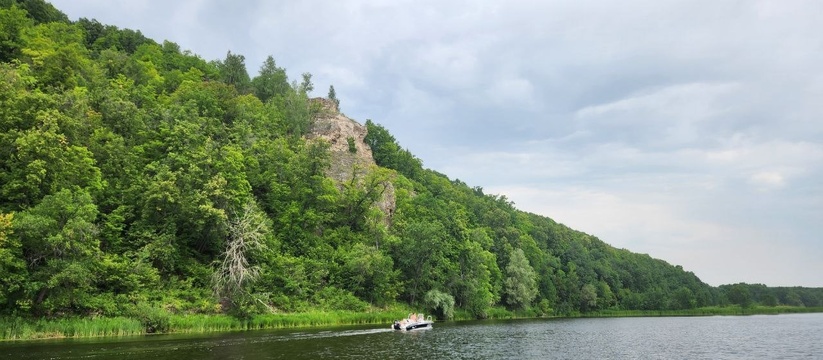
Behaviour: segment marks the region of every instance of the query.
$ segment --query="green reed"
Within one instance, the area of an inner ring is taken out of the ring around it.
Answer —
[[[225,315],[176,315],[171,317],[169,331],[175,333],[210,332],[245,330],[286,328],[320,326],[352,325],[365,324],[388,324],[395,320],[405,317],[409,313],[404,310],[391,310],[389,311],[361,312],[339,311],[325,311],[294,313],[281,313],[257,315],[247,319],[240,319]]]
[[[139,335],[144,333],[144,328],[138,320],[122,317],[109,318],[99,317],[97,318],[79,318],[45,319],[0,318],[0,340],[20,340],[50,338],[93,337],[110,337]]]

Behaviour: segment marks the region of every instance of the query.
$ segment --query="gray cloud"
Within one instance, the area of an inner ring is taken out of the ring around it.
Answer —
[[[313,72],[318,96],[334,83],[344,112],[358,120],[372,119],[382,124],[429,167],[514,200],[522,209],[547,215],[617,246],[647,253],[685,267],[713,285],[743,281],[782,285],[823,286],[818,274],[823,273],[823,217],[823,123],[820,119],[823,77],[823,3],[816,1],[620,1],[511,1],[506,3],[463,1],[254,1],[234,2],[211,0],[162,1],[60,0],[52,2],[72,18],[89,17],[110,24],[139,29],[152,38],[172,40],[209,60],[223,58],[227,50],[246,55],[248,69],[254,73],[269,54],[295,78],[305,71]]]

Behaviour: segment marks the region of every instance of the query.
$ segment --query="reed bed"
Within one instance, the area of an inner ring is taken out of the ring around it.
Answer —
[[[296,313],[281,313],[258,315],[245,319],[224,315],[204,314],[168,315],[168,333],[200,333],[322,326],[331,326],[369,324],[388,324],[395,320],[406,317],[409,313],[414,311],[404,307],[395,307],[371,312],[333,311],[319,311]],[[66,318],[62,319],[31,319],[8,317],[0,317],[0,340],[25,340],[55,338],[116,337],[142,335],[147,334],[146,323],[138,319],[123,317]],[[823,312],[823,307],[791,307],[787,306],[767,307],[757,306],[744,309],[738,306],[706,307],[697,309],[648,311],[640,310],[606,310],[584,313],[576,313],[563,317],[618,317],[744,315]],[[488,310],[488,319],[537,318],[536,312],[528,311],[512,311],[499,306]],[[456,311],[455,320],[468,320],[473,318],[467,311]]]
[[[175,333],[187,333],[269,329],[322,326],[370,324],[387,324],[409,314],[404,310],[387,311],[362,313],[345,311],[290,313],[282,313],[257,315],[248,319],[240,319],[225,315],[177,315],[171,317],[169,331]]]
[[[49,320],[45,319],[28,320],[19,318],[0,318],[0,340],[18,340],[52,338],[99,337],[116,337],[138,335],[146,333],[144,327],[139,320],[122,317],[109,318],[99,317],[97,318],[69,318]]]

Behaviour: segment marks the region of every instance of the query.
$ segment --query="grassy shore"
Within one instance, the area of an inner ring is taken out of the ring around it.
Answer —
[[[405,309],[396,308],[387,310],[370,312],[351,312],[347,311],[288,313],[258,315],[247,319],[241,319],[226,315],[207,315],[201,314],[152,316],[149,326],[145,320],[122,317],[106,318],[107,317],[48,319],[0,318],[0,340],[24,340],[58,338],[109,337],[144,335],[152,332],[167,333],[198,333],[323,326],[332,326],[366,324],[389,324],[395,320],[405,317],[410,312]]]
[[[225,315],[176,315],[168,314],[157,323],[162,325],[160,333],[199,333],[322,326],[333,326],[367,324],[388,324],[397,319],[405,317],[411,310],[404,308],[393,308],[386,310],[363,312],[336,311],[326,312],[285,313],[258,315],[245,320]],[[37,319],[33,320],[18,318],[0,318],[0,340],[26,340],[56,338],[112,337],[144,335],[148,332],[145,320],[122,317],[97,317],[91,318]],[[653,311],[631,310],[604,310],[595,312],[571,314],[563,317],[638,317],[661,316],[703,316],[802,313],[823,312],[823,307],[767,307],[757,306],[743,309],[737,306],[709,307],[687,310],[667,310]],[[538,317],[536,313],[529,311],[514,312],[501,308],[492,308],[487,315],[491,319],[513,319]],[[467,320],[474,319],[467,312],[456,311],[455,320]]]

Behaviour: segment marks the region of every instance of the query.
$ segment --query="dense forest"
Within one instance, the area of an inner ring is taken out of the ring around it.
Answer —
[[[505,196],[495,195],[428,169],[381,125],[367,120],[365,144],[370,147],[376,165],[346,183],[333,179],[327,172],[333,159],[326,142],[309,137],[316,119],[328,110],[311,99],[313,84],[309,72],[292,82],[271,56],[260,66],[257,76],[251,78],[242,55],[229,52],[223,60],[207,61],[169,41],[159,43],[135,31],[81,18],[75,22],[43,0],[0,0],[0,314],[11,316],[128,316],[153,309],[176,313],[251,315],[272,312],[299,312],[313,309],[367,311],[399,303],[435,310],[444,318],[455,309],[483,319],[494,308],[560,315],[608,309],[685,309],[722,304],[823,306],[822,289],[776,288],[745,284],[711,287],[678,265],[610,246],[596,237],[569,228],[546,217],[517,210]],[[377,204],[390,190],[395,205],[388,213]],[[336,101],[333,87],[328,97]]]

